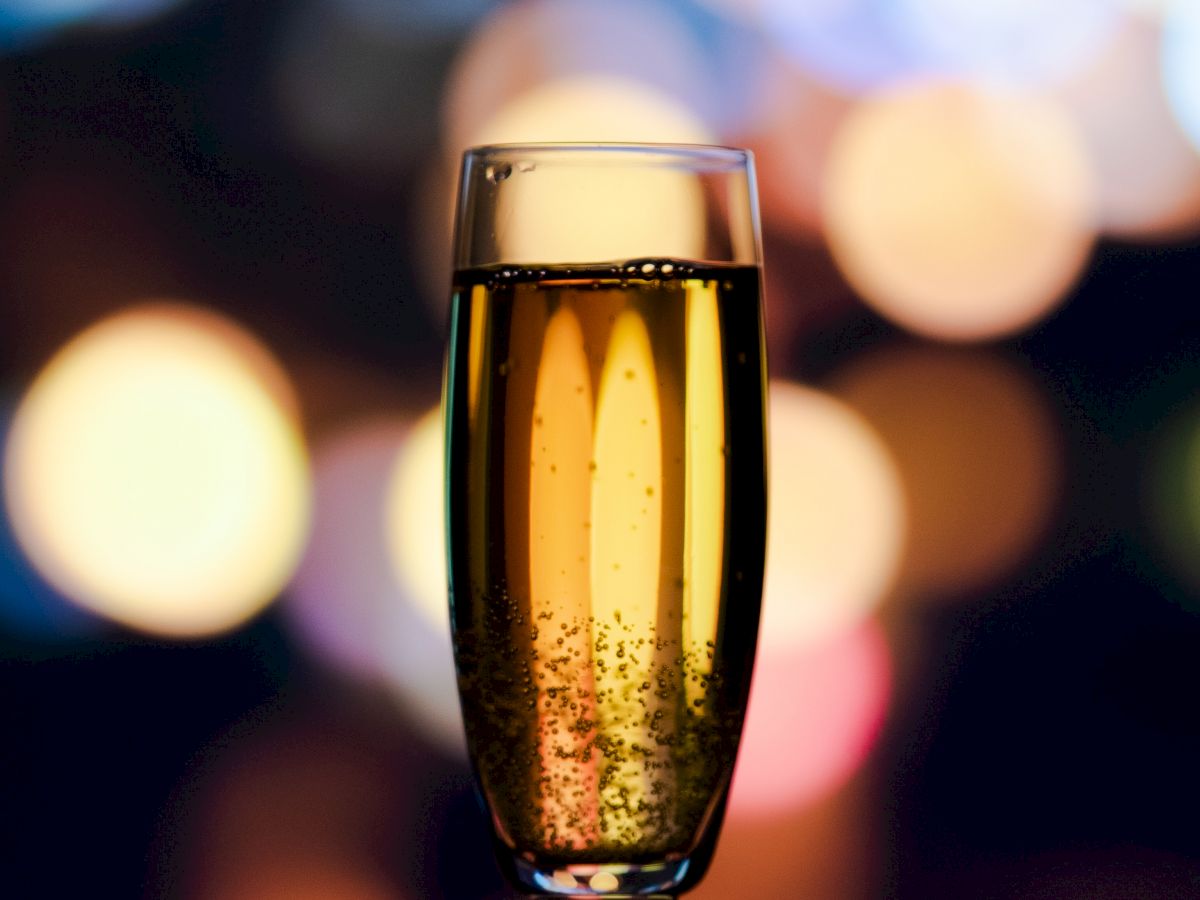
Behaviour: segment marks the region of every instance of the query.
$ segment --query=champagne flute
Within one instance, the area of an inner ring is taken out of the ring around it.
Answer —
[[[516,888],[535,896],[672,896],[696,886],[711,859],[725,806],[745,712],[758,629],[765,542],[765,370],[760,289],[760,247],[752,158],[747,151],[707,146],[546,144],[484,146],[465,153],[456,220],[455,273],[445,389],[449,579],[456,668],[469,750],[502,870]]]

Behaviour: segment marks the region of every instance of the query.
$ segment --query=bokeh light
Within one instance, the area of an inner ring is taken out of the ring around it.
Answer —
[[[464,148],[480,143],[537,140],[606,140],[685,141],[696,132],[695,119],[703,120],[713,92],[708,86],[712,74],[686,23],[661,3],[611,0],[602,4],[567,0],[523,0],[505,5],[481,23],[455,63],[447,81],[444,109],[444,147],[455,160]],[[502,110],[520,97],[556,81],[587,83],[589,79],[614,79],[627,86],[623,92],[608,98],[587,94],[538,108],[538,118],[531,123],[535,133],[493,125]],[[633,85],[652,99],[629,95]],[[683,132],[675,131],[681,119],[687,126]]]
[[[330,900],[335,897],[351,900],[403,900],[389,880],[377,873],[340,862],[306,858],[288,858],[283,860],[251,863],[205,882],[205,895],[216,900]]]
[[[873,620],[819,644],[799,649],[776,647],[764,641],[755,669],[751,698],[730,799],[730,820],[769,816],[808,805],[835,791],[864,763],[882,728],[891,691],[892,667],[890,651],[882,628]]]
[[[1200,6],[1194,2],[1176,2],[1168,9],[1164,18],[1161,53],[1163,81],[1172,110],[1195,147],[1200,151]]]
[[[7,163],[0,202],[0,681],[8,716],[4,897],[177,895],[186,900],[507,898],[465,750],[448,627],[437,362],[448,318],[455,172],[464,146],[487,141],[710,141],[754,150],[762,217],[772,387],[770,533],[758,661],[742,753],[713,867],[694,893],[700,898],[1096,900],[1200,896],[1195,680],[1200,647],[1200,319],[1188,299],[1200,272],[1200,0],[34,0],[0,0],[0,160]],[[611,467],[632,460],[621,421],[672,402],[690,434],[688,399],[714,395],[708,302],[681,313],[680,371],[655,391],[640,332],[617,335],[613,365],[631,363],[636,391],[588,357],[589,386],[562,421],[538,425],[548,457],[584,442]],[[563,200],[551,177],[516,255],[580,256],[580,205],[672,206],[681,225],[593,223],[587,245],[632,258],[672,231],[678,256],[696,253],[700,206],[694,191],[597,178],[588,195]],[[722,520],[719,485],[659,537],[684,547],[683,579],[664,569],[655,541],[596,546],[629,577],[598,579],[597,605],[612,610],[635,576],[675,590],[684,614],[681,647],[694,649],[722,623],[690,601],[720,590]],[[539,458],[528,472],[530,542],[580,502],[618,526],[623,499]],[[520,355],[530,398],[555,406],[582,352],[574,330],[538,334],[540,356]],[[535,553],[517,591],[543,612],[567,582],[593,590],[591,566],[563,571]],[[531,760],[557,779],[588,738],[553,730],[543,709]],[[702,467],[729,475],[710,440],[729,419],[701,409]],[[570,808],[543,802],[541,823],[572,839]],[[595,718],[627,745],[639,730],[606,709]],[[667,500],[691,487],[668,473],[647,486]],[[175,302],[128,310],[140,297],[211,302],[209,312]],[[545,538],[561,554],[582,536],[566,527]],[[530,638],[545,672],[546,630]],[[595,776],[595,755],[570,777]]]
[[[644,255],[648,244],[664,247],[663,255],[697,257],[703,240],[702,199],[693,180],[681,174],[664,172],[616,173],[598,167],[586,181],[574,181],[571,192],[563,192],[561,172],[539,171],[524,183],[509,182],[506,189],[519,198],[519,220],[510,224],[505,250],[513,261],[530,256],[536,261],[626,259]],[[713,143],[713,136],[698,117],[664,91],[625,76],[582,74],[561,77],[538,84],[472,116],[464,116],[456,128],[452,121],[448,145],[455,167],[462,148],[486,144],[544,142],[590,142]],[[451,243],[455,179],[446,174],[427,174],[426,190],[412,223],[415,243],[428,251],[421,256],[423,277],[435,320],[444,322],[450,274],[447,250]],[[663,211],[661,216],[640,219],[627,216],[630,206]],[[580,227],[564,229],[556,223],[572,220]],[[459,109],[451,95],[448,116]],[[592,210],[586,220],[578,215],[585,208]]]
[[[758,0],[762,29],[805,69],[834,88],[851,93],[870,91],[922,71],[922,64],[902,38],[896,23],[896,5],[888,0],[820,0],[808,3],[796,3],[791,0]]]
[[[1067,81],[1056,91],[1070,117],[1077,123],[1095,173],[1097,225],[1102,231],[1128,239],[1169,238],[1195,229],[1200,221],[1200,158],[1170,111],[1160,70],[1160,38],[1158,29],[1144,21],[1131,21],[1093,63]]]
[[[1047,85],[1077,69],[1102,49],[1123,18],[1114,0],[1071,0],[1049,5],[1033,0],[823,0],[811,3],[795,3],[790,0],[759,0],[750,8],[757,11],[761,27],[807,70],[841,91],[865,93],[918,77],[956,77],[1024,87]],[[741,18],[754,18],[752,13],[743,11]]]
[[[469,145],[547,141],[566,142],[604,142],[711,143],[712,137],[700,120],[666,93],[623,76],[601,75],[582,75],[549,81],[518,95],[499,107],[470,134]]]
[[[394,854],[411,854],[425,823],[412,821],[412,798],[420,773],[401,733],[382,726],[387,719],[365,701],[364,706],[379,717],[370,722],[361,713],[330,715],[313,709],[274,720],[240,723],[207,747],[168,806],[166,816],[173,829],[162,868],[171,874],[167,892],[184,896],[244,900],[255,898],[397,900],[405,896]]]
[[[6,0],[0,7],[0,48],[23,46],[51,36],[60,29],[82,22],[118,25],[129,25],[162,13],[168,9],[179,4],[183,0]]]
[[[667,166],[648,166],[635,171],[609,165],[607,160],[598,157],[592,160],[573,159],[571,164],[555,165],[551,163],[533,168],[534,163],[517,163],[513,174],[498,192],[496,243],[503,260],[520,263],[621,261],[649,256],[695,259],[703,256],[705,244],[705,208],[700,182],[691,173]],[[562,85],[563,92],[555,97],[554,104],[586,102],[591,91],[576,85]],[[611,98],[610,86],[605,86],[597,97]],[[571,221],[576,227],[563,228],[561,223]],[[528,122],[540,121],[540,112]]]
[[[707,875],[688,900],[728,900],[732,898],[868,898],[880,893],[872,888],[878,844],[872,838],[877,825],[865,779],[853,779],[835,793],[801,807],[759,817],[731,816],[724,823],[717,852]]]
[[[310,538],[287,595],[284,610],[298,628],[300,638],[328,663],[367,678],[382,677],[380,655],[389,642],[384,636],[398,632],[392,621],[406,607],[386,549],[384,490],[409,428],[403,421],[380,420],[357,424],[316,444],[313,455],[313,512]]]
[[[830,247],[848,279],[878,312],[912,331],[948,340],[977,340],[1010,334],[1031,325],[1062,299],[1087,262],[1092,241],[1092,181],[1088,161],[1075,130],[1057,106],[1036,97],[983,91],[949,84],[924,84],[891,91],[864,102],[846,121],[831,150],[825,206]]]
[[[1200,403],[1193,401],[1167,418],[1157,429],[1154,442],[1147,457],[1143,482],[1144,494],[1142,499],[1150,528],[1149,533],[1158,555],[1184,586],[1192,607],[1200,612]]]
[[[775,52],[764,51],[764,58],[759,61],[760,76],[748,104],[756,109],[750,113],[733,143],[747,146],[754,151],[761,209],[764,222],[770,230],[804,238],[820,234],[822,226],[821,198],[830,147],[845,117],[853,107],[853,99],[829,88]]]
[[[695,0],[699,5],[710,9],[719,15],[733,22],[754,26],[760,24],[762,12],[761,7],[764,0]]]
[[[862,355],[836,375],[829,388],[866,418],[882,437],[899,467],[908,500],[910,532],[901,575],[901,584],[923,596],[942,598],[985,586],[1010,572],[1035,548],[1047,530],[1061,492],[1062,450],[1057,424],[1042,393],[1023,371],[998,354],[931,345],[893,345]]]
[[[382,488],[385,549],[403,593],[415,614],[407,632],[387,648],[382,660],[388,676],[410,698],[433,735],[454,752],[466,755],[452,661],[445,541],[444,482],[444,442],[440,407],[433,407],[414,424]]]
[[[1169,8],[1182,0],[1118,0],[1118,6],[1127,13],[1154,22],[1161,21]]]
[[[357,423],[324,440],[314,452],[315,497],[312,535],[284,607],[301,640],[322,660],[367,682],[384,685],[398,696],[425,734],[453,753],[463,753],[463,740],[450,643],[441,532],[440,474],[430,486],[420,481],[439,460],[428,455],[440,453],[440,437],[428,427],[414,427],[401,420],[379,419]],[[427,517],[411,541],[406,527],[395,543],[391,517]],[[395,475],[398,459],[405,468],[406,477],[397,482]],[[415,489],[407,482],[416,465]]]
[[[883,442],[862,417],[840,401],[822,392],[775,380],[770,390],[770,478],[768,544],[762,634],[764,646],[788,648],[820,643],[861,623],[884,599],[898,571],[905,538],[905,506],[899,474]]]
[[[397,460],[388,485],[385,514],[387,539],[396,573],[426,621],[440,632],[449,635],[449,609],[445,541],[444,482],[444,438],[440,407],[434,407],[418,420]]]
[[[688,173],[665,167],[647,167],[635,172],[598,162],[575,161],[569,166],[542,165],[524,173],[519,162],[497,196],[497,216],[505,228],[496,230],[499,250],[509,262],[567,262],[621,260],[645,256],[700,258],[704,247],[704,207],[699,182]],[[710,137],[699,123],[665,95],[631,81],[607,76],[585,76],[548,83],[516,98],[482,126],[471,143],[486,144],[544,141],[644,141],[670,143],[709,143]],[[643,209],[644,215],[630,216],[630,209]],[[574,227],[561,227],[568,220]]]
[[[1032,87],[1056,82],[1090,61],[1106,44],[1123,20],[1116,0],[1058,0],[1053,4],[1038,0],[897,0],[893,19],[904,40],[931,73],[982,78],[990,81]]]
[[[307,531],[309,502],[307,460],[285,374],[264,348],[238,326],[211,313],[176,303],[139,307],[108,318],[77,336],[46,365],[23,398],[12,425],[4,472],[9,512],[17,538],[35,565],[54,586],[84,606],[131,627],[162,635],[197,636],[231,629],[264,608],[291,575]]]
[[[716,94],[710,82],[712,68],[685,21],[664,3],[615,0],[601,4],[572,1],[524,0],[504,5],[482,22],[456,59],[446,81],[443,106],[444,170],[425,176],[426,192],[413,219],[414,242],[425,250],[420,256],[423,280],[435,320],[444,321],[450,271],[444,249],[451,243],[455,178],[463,149],[482,144],[550,141],[603,142],[713,143],[713,136],[706,122]],[[533,190],[545,195],[531,216],[535,222],[550,223],[562,216],[564,203],[550,177],[535,180]],[[639,184],[602,177],[590,181],[591,198],[605,198],[613,189],[633,203],[642,203]],[[525,233],[570,242],[572,230],[544,226]],[[620,230],[600,222],[593,231],[620,236],[630,223],[624,216]],[[684,204],[694,204],[692,196],[683,196]],[[577,203],[569,215],[577,220]],[[636,243],[637,234],[624,243]]]
[[[8,633],[46,641],[68,640],[100,630],[103,626],[102,620],[71,602],[47,583],[33,567],[19,545],[7,515],[0,514],[0,622]],[[0,410],[0,457],[5,451],[11,419],[11,405],[5,404]],[[5,486],[0,478],[0,512],[7,507]]]

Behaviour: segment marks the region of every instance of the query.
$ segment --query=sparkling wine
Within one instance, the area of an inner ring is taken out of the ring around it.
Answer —
[[[722,814],[744,715],[757,634],[765,539],[764,369],[758,268],[648,258],[609,265],[481,268],[456,273],[446,388],[451,609],[460,693],[473,764],[499,840],[514,856],[572,883],[588,863],[636,863],[691,858],[692,876],[702,875]]]

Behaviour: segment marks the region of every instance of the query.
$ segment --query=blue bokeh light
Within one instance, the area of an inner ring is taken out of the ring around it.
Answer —
[[[1052,4],[1039,0],[894,0],[895,14],[893,21],[913,55],[933,72],[1032,87],[1058,82],[1085,66],[1112,40],[1124,18],[1114,0],[1058,0]]]
[[[1164,21],[1162,38],[1161,69],[1165,89],[1172,112],[1193,145],[1200,150],[1200,4],[1179,1],[1171,6]]]
[[[852,93],[863,93],[903,79],[919,77],[971,78],[1028,87],[1056,82],[1083,67],[1113,37],[1124,18],[1115,0],[1066,0],[1050,5],[1037,0],[822,0],[801,4],[786,0],[763,0],[761,10],[763,28],[801,65],[831,86]]]
[[[128,26],[161,13],[186,0],[0,0],[0,50],[19,49],[51,38],[62,29],[81,24],[97,24],[105,26]]]
[[[796,3],[792,0],[762,0],[761,13],[764,31],[781,45],[782,49],[815,77],[838,89],[853,93],[868,91],[922,70],[920,61],[905,44],[896,22],[894,0],[821,0],[809,3]]]

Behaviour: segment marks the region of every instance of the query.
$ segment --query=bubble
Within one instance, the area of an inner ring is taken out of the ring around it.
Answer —
[[[485,173],[487,180],[494,184],[498,184],[508,178],[512,173],[512,168],[511,164],[503,163],[505,164],[491,165],[487,166]],[[503,274],[507,275],[510,273],[506,272]]]

